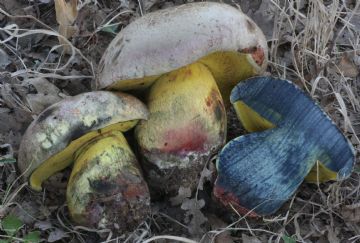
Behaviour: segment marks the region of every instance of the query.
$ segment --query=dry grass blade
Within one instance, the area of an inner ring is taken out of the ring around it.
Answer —
[[[197,241],[193,241],[193,240],[182,237],[167,235],[163,235],[161,236],[157,236],[151,237],[151,238],[144,241],[142,242],[145,243],[149,243],[155,241],[155,240],[166,239],[174,241],[182,242],[187,243],[198,243]]]

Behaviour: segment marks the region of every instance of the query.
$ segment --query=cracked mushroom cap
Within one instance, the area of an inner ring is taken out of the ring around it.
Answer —
[[[74,152],[87,142],[97,136],[115,130],[122,131],[126,131],[135,126],[139,119],[147,119],[148,115],[148,111],[144,104],[132,96],[118,92],[97,91],[82,94],[67,98],[45,109],[30,125],[24,135],[20,145],[18,160],[18,165],[22,173],[24,173],[26,179],[30,178],[30,184],[33,189],[37,190],[41,190],[41,183],[56,172],[62,170],[72,163]]]
[[[224,99],[229,96],[231,89],[238,81],[263,72],[267,64],[267,45],[265,37],[259,27],[248,17],[238,9],[222,3],[201,2],[203,3],[191,3],[147,14],[126,26],[114,39],[110,44],[102,58],[98,69],[97,85],[99,89],[130,90],[149,86],[161,75],[198,61],[208,67],[217,82]]]

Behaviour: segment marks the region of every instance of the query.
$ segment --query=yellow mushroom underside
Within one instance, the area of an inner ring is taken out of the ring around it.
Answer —
[[[260,73],[260,67],[257,65],[252,57],[252,54],[233,51],[221,51],[212,53],[194,62],[202,64],[208,68],[216,82],[221,93],[225,103],[229,104],[229,96],[232,88],[240,81]],[[161,75],[154,75],[138,79],[120,80],[107,88],[110,90],[132,90],[148,88],[166,73]],[[266,57],[261,56],[257,58],[262,59]]]
[[[40,191],[42,183],[52,175],[55,173],[64,169],[70,165],[73,162],[74,154],[79,148],[92,139],[98,136],[102,136],[112,131],[120,131],[124,132],[130,129],[135,126],[138,122],[138,120],[131,120],[133,121],[120,122],[95,131],[92,131],[71,142],[65,149],[58,153],[54,155],[45,161],[38,167],[33,172],[30,177],[30,186],[35,190]]]

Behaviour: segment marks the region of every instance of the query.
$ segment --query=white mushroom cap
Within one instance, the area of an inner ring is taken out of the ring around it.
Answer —
[[[266,40],[261,30],[252,20],[239,10],[226,4],[209,2],[187,4],[147,14],[131,23],[116,36],[109,46],[101,60],[97,80],[97,88],[105,88],[120,80],[128,80],[160,75],[190,64],[205,56],[218,51],[233,51],[244,52],[249,49],[259,47],[263,50],[265,59],[258,68],[262,70],[266,68],[267,46]]]

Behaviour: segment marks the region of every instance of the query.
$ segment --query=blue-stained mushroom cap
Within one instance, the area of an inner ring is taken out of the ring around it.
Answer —
[[[285,201],[289,199],[306,177],[311,181],[322,181],[343,179],[350,175],[355,159],[355,153],[352,146],[337,127],[331,120],[311,98],[291,82],[269,77],[255,77],[239,83],[231,92],[231,101],[245,129],[253,133],[238,137],[229,142],[221,151],[217,160],[218,176],[214,190],[214,194],[225,204],[231,204],[244,213],[248,210],[253,210],[253,215],[270,215],[280,208]]]

